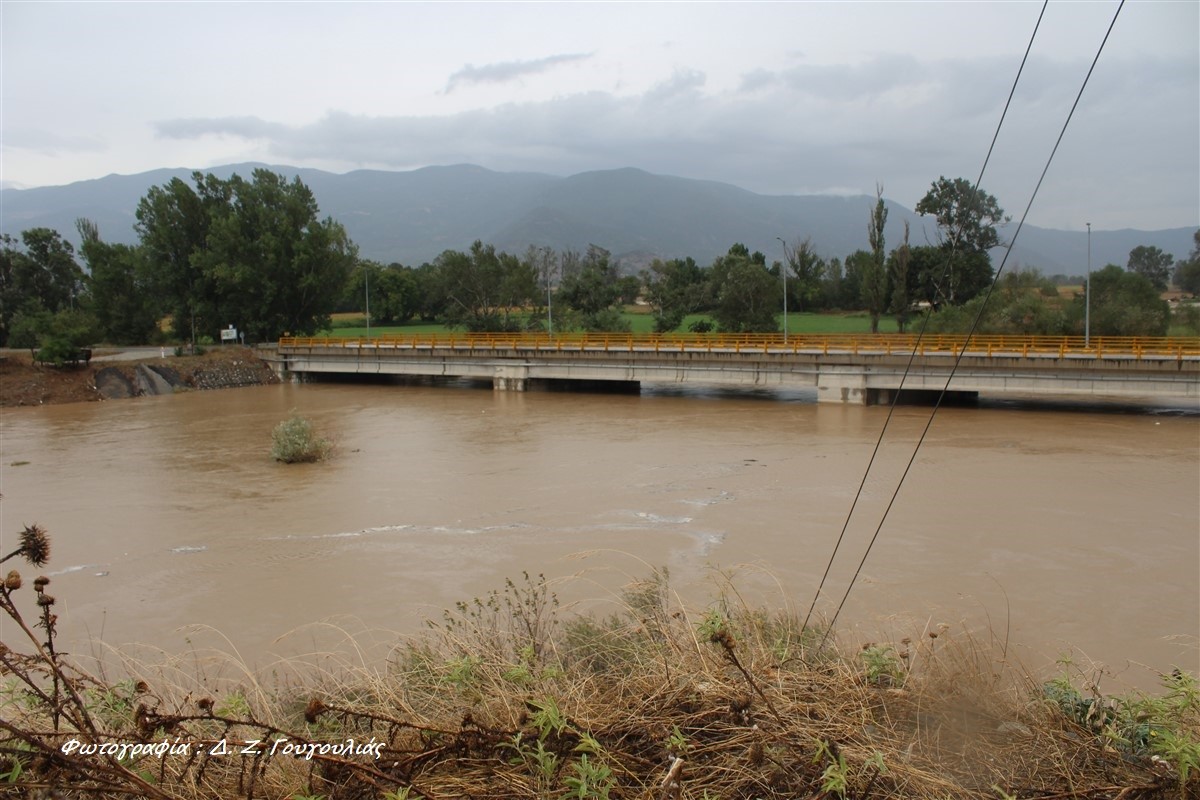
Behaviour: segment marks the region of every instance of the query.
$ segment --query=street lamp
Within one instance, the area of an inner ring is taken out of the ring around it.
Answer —
[[[546,283],[547,309],[547,328],[548,336],[553,337],[552,304],[551,288],[552,270],[548,258],[549,252],[549,248],[544,248],[542,254],[542,259]]]
[[[1090,347],[1090,278],[1091,256],[1090,233],[1091,235],[1091,222],[1086,223],[1087,229],[1087,273],[1085,285],[1085,348]]]
[[[365,303],[366,325],[366,337],[370,339],[370,318],[369,295],[369,276],[370,270],[369,269],[364,269],[365,284]]]
[[[787,285],[787,278],[788,258],[786,242],[780,237],[776,237],[783,247],[784,261],[780,268],[783,275],[783,325],[784,343],[788,343],[788,307],[787,302],[788,298]]]

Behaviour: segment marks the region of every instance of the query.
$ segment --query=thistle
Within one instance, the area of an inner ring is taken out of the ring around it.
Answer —
[[[16,550],[0,559],[1,563],[17,556],[22,556],[31,564],[38,567],[44,566],[50,558],[50,545],[47,531],[35,524],[25,527],[20,536],[21,546]]]

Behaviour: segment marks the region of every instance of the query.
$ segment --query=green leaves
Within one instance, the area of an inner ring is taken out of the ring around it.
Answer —
[[[476,240],[468,253],[450,250],[444,252],[436,261],[437,277],[446,301],[444,315],[448,325],[466,328],[471,332],[519,330],[519,318],[513,313],[540,296],[535,266],[504,252],[496,253],[494,246]]]
[[[249,181],[237,175],[225,180],[195,172],[195,190],[179,179],[151,189],[138,205],[136,227],[157,286],[174,314],[176,332],[194,337],[231,324],[256,339],[274,339],[284,333],[307,334],[326,326],[356,259],[356,250],[342,226],[330,219],[318,220],[318,206],[311,191],[297,178],[290,181],[268,170],[257,169]]]
[[[940,228],[943,246],[962,252],[984,252],[1002,244],[995,226],[1009,221],[995,198],[981,189],[976,190],[965,178],[948,179],[943,176],[933,183],[929,191],[915,207],[915,211],[922,216],[932,215]]]
[[[715,260],[710,272],[710,279],[715,298],[714,316],[722,332],[762,332],[773,333],[779,330],[777,315],[782,312],[781,284],[778,276],[767,269],[764,254],[757,252],[750,254],[745,246],[739,243],[732,246],[727,254]]]

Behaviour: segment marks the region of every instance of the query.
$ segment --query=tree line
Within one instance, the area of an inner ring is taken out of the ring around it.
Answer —
[[[889,249],[884,233],[888,212],[880,187],[864,221],[865,247],[842,258],[823,259],[811,238],[781,243],[782,262],[737,243],[707,266],[690,258],[658,259],[634,276],[598,244],[579,251],[532,246],[515,256],[477,240],[467,251],[447,250],[431,262],[415,267],[362,260],[342,225],[321,216],[312,192],[302,183],[259,168],[249,179],[194,173],[191,184],[177,178],[149,190],[136,208],[137,246],[108,243],[90,220],[78,220],[79,252],[55,230],[36,228],[0,239],[0,346],[41,348],[50,358],[95,341],[124,344],[170,341],[203,342],[230,325],[254,342],[327,330],[334,311],[368,311],[373,324],[399,324],[418,319],[471,331],[564,330],[627,331],[622,308],[639,301],[649,305],[658,332],[678,331],[690,315],[705,315],[689,327],[695,331],[775,332],[785,306],[789,311],[866,310],[873,330],[889,315],[903,332],[918,314],[929,312],[933,330],[966,330],[995,274],[987,251],[1001,244],[997,226],[1008,220],[995,198],[962,179],[939,178],[914,208],[937,223],[937,242],[911,246],[907,223],[900,242]],[[1091,331],[1096,334],[1165,335],[1170,313],[1158,295],[1172,277],[1182,290],[1200,293],[1200,233],[1194,251],[1180,262],[1153,246],[1133,249],[1126,269],[1111,264],[1091,276]],[[1065,299],[1035,270],[1005,274],[982,319],[981,331],[1032,333],[1082,333],[1083,295]]]

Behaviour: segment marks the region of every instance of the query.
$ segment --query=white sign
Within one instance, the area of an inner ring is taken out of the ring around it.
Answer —
[[[231,327],[221,331],[221,341],[237,341],[237,330]]]

